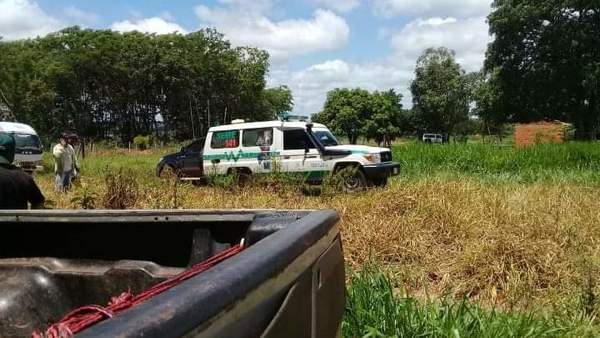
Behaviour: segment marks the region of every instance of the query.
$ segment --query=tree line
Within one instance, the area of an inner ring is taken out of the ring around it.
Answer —
[[[189,139],[202,136],[210,125],[229,123],[232,119],[265,120],[283,116],[294,107],[292,94],[288,87],[265,88],[269,64],[269,53],[253,47],[234,47],[216,31],[208,29],[185,35],[178,34],[158,35],[133,32],[127,33],[71,27],[41,38],[10,42],[0,42],[0,112],[1,118],[32,124],[45,139],[54,137],[62,130],[72,130],[88,138],[117,140],[126,143],[138,135],[150,135],[160,139]],[[475,132],[501,136],[507,124],[554,119],[574,124],[579,138],[597,138],[600,133],[600,7],[596,0],[494,0],[488,20],[493,40],[488,47],[484,66],[479,72],[466,73],[456,61],[454,52],[443,47],[426,49],[416,62],[415,79],[410,85],[413,107],[405,110],[401,103],[402,96],[394,90],[371,92],[361,89],[337,89],[329,93],[322,111],[314,115],[314,120],[326,123],[355,143],[360,135],[386,144],[400,135],[418,135],[426,132],[459,135]]]
[[[427,49],[417,60],[414,79],[410,86],[413,102],[413,109],[388,113],[397,117],[383,120],[372,118],[375,107],[365,108],[366,91],[360,90],[335,90],[329,93],[324,109],[316,116],[318,120],[331,125],[353,141],[359,136],[374,138],[367,130],[378,130],[378,136],[391,132],[388,136],[417,135],[427,132],[457,135],[476,133],[501,136],[506,130],[506,124],[556,120],[573,124],[578,139],[600,138],[600,2],[588,0],[537,1],[533,0],[494,0],[488,21],[494,40],[489,44],[483,69],[474,73],[466,73],[456,61],[454,51],[442,47]]]
[[[124,143],[131,141],[136,135],[151,135],[159,139],[189,139],[202,136],[209,126],[227,123],[238,118],[253,120],[270,119],[293,107],[291,93],[287,87],[265,89],[265,78],[269,64],[269,57],[266,51],[249,47],[232,47],[219,32],[208,29],[185,35],[178,34],[158,35],[135,32],[121,33],[108,30],[94,30],[71,27],[41,38],[9,42],[0,42],[0,104],[3,108],[3,119],[20,121],[33,125],[45,139],[55,138],[61,131],[72,130],[87,138],[103,140],[111,139]]]
[[[476,77],[474,74],[467,74],[455,60],[454,52],[445,48],[429,48],[417,60],[414,79],[410,87],[413,103],[413,109],[403,109],[401,101],[403,96],[393,90],[369,92],[360,88],[352,89],[336,89],[329,92],[323,110],[313,116],[313,121],[324,123],[348,138],[349,142],[355,144],[359,136],[374,140],[379,144],[390,145],[393,140],[400,136],[412,136],[430,132],[445,134],[465,135],[474,131],[477,125],[469,116],[473,89]]]

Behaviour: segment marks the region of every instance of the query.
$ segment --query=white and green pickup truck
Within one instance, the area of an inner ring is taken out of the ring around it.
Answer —
[[[231,124],[210,128],[205,140],[203,150],[195,153],[186,151],[185,146],[180,153],[163,157],[157,167],[157,174],[161,174],[165,168],[176,171],[183,179],[193,180],[212,175],[228,175],[235,174],[244,176],[270,173],[274,171],[303,174],[310,183],[320,183],[328,173],[338,174],[342,179],[343,188],[348,191],[359,190],[369,185],[385,186],[389,177],[400,174],[400,165],[392,160],[392,153],[390,149],[358,145],[340,145],[328,128],[324,125],[314,123],[273,121],[245,123],[241,121],[235,121]]]

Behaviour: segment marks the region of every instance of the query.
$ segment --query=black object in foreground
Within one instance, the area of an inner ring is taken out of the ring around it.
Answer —
[[[59,319],[72,309],[89,304],[104,304],[124,291],[138,293],[243,240],[247,248],[239,254],[159,295],[79,333],[76,337],[334,337],[338,332],[344,309],[344,268],[340,234],[336,224],[339,216],[333,211],[6,211],[0,211],[0,295],[10,295],[0,300],[0,337],[25,337]]]

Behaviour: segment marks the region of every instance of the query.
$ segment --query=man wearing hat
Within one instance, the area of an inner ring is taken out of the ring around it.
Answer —
[[[28,204],[30,204],[32,209],[38,209],[43,208],[45,198],[31,176],[12,164],[15,153],[15,141],[11,134],[0,133],[0,209],[28,209]]]
[[[65,133],[62,133],[59,138],[59,142],[53,149],[53,154],[55,161],[55,179],[56,189],[59,191],[65,191],[70,188],[75,167],[74,159],[75,155],[73,147],[68,142],[69,134]]]

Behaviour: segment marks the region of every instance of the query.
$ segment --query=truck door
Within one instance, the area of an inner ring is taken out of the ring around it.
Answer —
[[[239,161],[239,166],[249,168],[254,173],[268,173],[272,171],[273,167],[273,155],[275,155],[273,147],[273,139],[274,137],[273,128],[259,128],[255,129],[246,129],[242,131],[242,149],[244,156]]]
[[[315,145],[311,140],[304,129],[283,129],[283,149],[280,154],[281,158],[281,167],[283,172],[292,172],[305,173],[308,178],[313,179],[320,179],[325,172],[325,164],[320,153]]]
[[[204,165],[204,173],[208,175],[215,174],[222,175],[226,174],[230,168],[235,167],[243,154],[240,148],[240,134],[239,130],[227,130],[223,131],[217,131],[209,133],[209,139],[207,140],[203,155]]]
[[[204,144],[204,139],[195,141],[183,149],[181,173],[186,177],[198,177],[202,176],[202,152]]]

